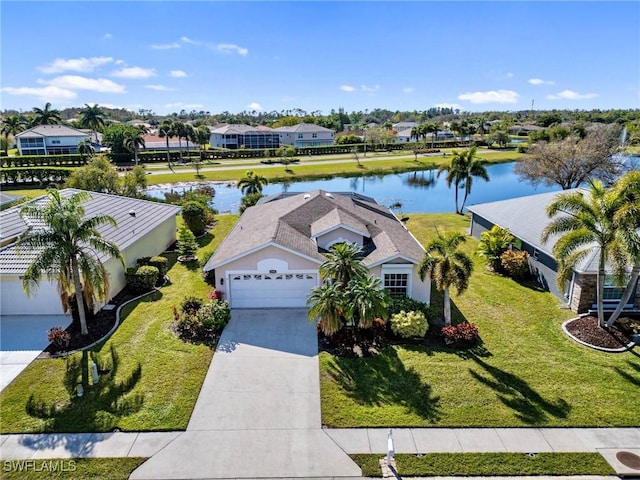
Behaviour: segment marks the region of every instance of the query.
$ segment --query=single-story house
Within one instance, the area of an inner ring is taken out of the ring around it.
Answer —
[[[91,140],[92,134],[64,125],[39,125],[28,129],[15,135],[16,144],[21,155],[47,155],[74,154],[78,153],[78,144],[86,140]]]
[[[414,141],[416,141],[415,136],[412,137],[412,129],[406,129],[402,130],[399,130],[396,135],[396,138],[394,139],[394,143],[408,143]]]
[[[399,132],[405,130],[410,130],[419,126],[418,122],[412,121],[404,121],[396,123],[392,125],[395,130]]]
[[[153,130],[148,133],[144,134],[143,137],[145,143],[144,147],[139,150],[143,152],[148,151],[167,151],[167,137],[160,137],[157,130]],[[169,138],[168,146],[170,151],[179,151],[181,149],[186,153],[187,147],[187,141],[183,138],[179,139],[175,136]],[[188,146],[190,151],[196,150],[200,149],[200,144],[189,140]]]
[[[355,193],[333,193],[318,190],[307,193],[283,193],[263,198],[258,204],[247,209],[204,267],[205,272],[214,271],[216,289],[223,291],[232,308],[304,307],[311,289],[321,284],[319,269],[330,247],[336,243],[347,242],[355,243],[363,249],[363,263],[373,275],[379,278],[392,295],[405,295],[428,303],[430,299],[430,280],[420,281],[416,268],[425,254],[423,247],[392,212],[371,198]]]
[[[108,194],[89,192],[92,198],[83,204],[87,218],[103,213],[111,216],[117,221],[117,226],[103,225],[98,228],[103,237],[116,243],[124,258],[127,267],[134,266],[138,258],[160,254],[176,240],[176,216],[181,209],[177,206]],[[23,219],[19,214],[21,206],[15,206],[0,213],[0,294],[2,301],[0,307],[0,315],[59,315],[63,313],[56,283],[42,278],[36,296],[27,297],[22,286],[22,277],[34,256],[29,252],[17,253],[15,247],[16,239],[29,228],[39,228],[38,224],[27,219]],[[99,257],[108,272],[110,285],[110,297],[115,296],[125,285],[125,272],[120,262],[115,258],[103,255]],[[79,191],[74,189],[63,189],[60,194],[66,198]],[[48,202],[48,196],[35,198],[32,202]],[[103,305],[95,305],[96,311]]]
[[[237,149],[241,148],[254,149],[278,148],[280,145],[280,138],[279,133],[268,127],[264,126],[251,127],[253,126],[238,124],[228,124],[211,128],[210,146],[214,148],[220,148]]]
[[[335,131],[322,126],[308,123],[300,123],[293,126],[286,126],[275,128],[274,132],[278,132],[280,144],[287,145],[292,145],[298,147],[325,146],[334,144]]]
[[[579,313],[594,309],[596,305],[596,282],[598,266],[598,252],[596,248],[575,267],[573,276],[564,288],[559,288],[556,281],[558,265],[553,255],[553,246],[559,237],[553,235],[546,244],[541,241],[541,234],[550,220],[546,213],[546,207],[557,196],[559,192],[548,192],[539,194],[480,204],[467,207],[472,214],[471,233],[475,238],[480,238],[482,232],[489,230],[495,225],[508,229],[516,239],[513,248],[528,252],[531,272],[540,284],[566,303],[571,310]],[[614,309],[618,304],[624,289],[615,285],[611,276],[606,276],[604,295],[606,309]],[[640,308],[640,290],[637,286],[630,302],[626,307],[631,308]],[[588,195],[588,191],[583,189],[564,190],[564,193],[580,191]]]

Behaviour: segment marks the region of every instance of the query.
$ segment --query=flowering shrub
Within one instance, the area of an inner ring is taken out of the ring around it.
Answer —
[[[213,332],[219,331],[226,326],[230,318],[230,310],[227,302],[219,300],[212,300],[212,301],[203,305],[197,312],[196,316],[205,330]]]
[[[516,280],[525,278],[529,273],[528,253],[526,251],[506,250],[500,257],[500,261],[503,269],[508,276]]]
[[[406,312],[404,310],[391,316],[390,322],[391,328],[394,334],[403,338],[417,337],[421,337],[425,335],[428,329],[428,324],[425,315],[421,312],[412,311]]]
[[[215,289],[209,293],[208,298],[212,300],[223,300],[224,294],[223,292],[217,289]]]
[[[458,344],[462,343],[469,344],[473,344],[476,340],[478,336],[478,327],[474,324],[465,322],[457,325],[450,325],[442,328],[441,333],[447,344]]]
[[[194,296],[187,296],[182,300],[179,311],[175,306],[173,309],[174,323],[175,329],[180,337],[184,339],[195,340],[205,340],[210,339],[218,332],[224,328],[230,319],[230,310],[227,302],[218,299],[214,299],[207,303]]]
[[[48,335],[47,337],[49,342],[54,344],[60,347],[64,347],[68,346],[71,337],[69,333],[60,327],[53,327],[48,331]]]

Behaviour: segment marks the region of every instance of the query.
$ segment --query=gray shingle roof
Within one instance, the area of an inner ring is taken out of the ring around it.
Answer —
[[[270,245],[276,245],[298,253],[320,264],[325,259],[312,239],[314,234],[331,228],[330,222],[336,225],[342,224],[354,229],[362,231],[371,237],[373,245],[363,260],[364,265],[371,266],[397,256],[402,256],[417,264],[425,254],[423,248],[391,211],[368,198],[355,194],[328,193],[320,190],[307,193],[280,195],[264,198],[259,204],[246,210],[237,223],[205,266],[204,271],[212,270],[254,251]]]
[[[115,242],[121,251],[150,232],[170,217],[178,214],[180,210],[178,206],[114,195],[93,192],[89,192],[92,198],[83,204],[86,216],[90,218],[99,214],[112,216],[116,220],[117,226],[103,225],[97,229],[105,238]],[[25,271],[34,255],[23,251],[19,256],[15,251],[15,243],[11,243],[0,250],[0,274],[19,275]],[[0,241],[4,243],[16,237],[27,230],[28,225],[19,215],[21,205],[0,212]],[[75,189],[65,189],[60,191],[63,197],[68,197],[80,191]],[[40,202],[47,201],[47,197],[43,196],[31,201]],[[103,262],[108,258],[100,257]],[[131,211],[135,212],[135,216],[130,214]]]
[[[267,127],[260,127],[260,128],[247,125],[237,124],[230,124],[217,127],[210,129],[211,133],[220,134],[263,134],[272,132],[273,130]]]
[[[63,125],[38,125],[15,135],[16,138],[44,137],[48,137],[52,136],[55,137],[74,136],[72,137],[81,136],[89,137],[90,134],[74,128]]]
[[[480,204],[467,207],[469,211],[495,224],[508,229],[516,237],[531,245],[538,250],[545,253],[553,258],[553,247],[560,236],[551,236],[546,244],[541,241],[542,232],[550,220],[546,213],[546,207],[559,193],[566,193],[581,192],[588,195],[588,190],[577,188],[558,192],[550,192],[499,201]],[[577,266],[575,270],[582,273],[597,272],[598,256],[596,250],[591,253]]]
[[[23,198],[23,196],[19,195],[13,195],[2,192],[0,192],[0,206],[6,205],[14,202]]]
[[[279,132],[309,133],[320,132],[333,132],[335,131],[319,125],[307,123],[300,123],[293,126],[284,126],[275,128],[274,131]]]

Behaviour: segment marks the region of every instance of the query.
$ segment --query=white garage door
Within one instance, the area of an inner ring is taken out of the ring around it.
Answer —
[[[256,308],[271,307],[276,308],[305,307],[307,298],[312,288],[317,285],[317,273],[280,273],[276,274],[260,273],[246,273],[244,274],[231,274],[230,279],[230,302],[232,308]]]

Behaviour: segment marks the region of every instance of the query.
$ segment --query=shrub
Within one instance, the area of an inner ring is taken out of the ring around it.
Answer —
[[[402,297],[393,297],[391,304],[388,309],[390,315],[396,314],[402,311],[408,312],[412,311],[417,312],[422,312],[429,323],[433,322],[437,316],[436,310],[425,303],[405,296]]]
[[[208,296],[209,299],[214,300],[223,300],[224,294],[223,292],[217,289],[213,289]]]
[[[229,307],[227,302],[218,300],[213,300],[205,304],[198,310],[196,315],[205,330],[203,333],[216,332],[222,330],[227,324],[231,316]]]
[[[178,252],[180,256],[189,257],[195,256],[198,248],[193,232],[189,228],[183,227],[179,230],[178,248]]]
[[[189,339],[193,339],[198,338],[202,329],[202,324],[196,315],[186,313],[182,313],[178,318],[176,325],[176,329],[178,333],[181,338]]]
[[[528,259],[529,255],[526,251],[508,250],[502,254],[500,258],[502,267],[506,274],[513,279],[523,279],[530,274]]]
[[[447,344],[473,344],[477,340],[478,334],[478,327],[474,324],[465,322],[459,324],[446,326],[442,328],[441,333]]]
[[[168,270],[168,258],[161,256],[154,256],[149,259],[148,264],[149,265],[157,268],[159,272],[159,280],[163,279],[166,274],[167,274]]]
[[[155,286],[158,280],[159,272],[157,268],[149,265],[143,265],[139,267],[134,267],[127,269],[125,276],[128,285],[134,292],[138,292],[140,293],[149,291]]]
[[[418,337],[423,337],[426,333],[428,329],[428,324],[424,314],[422,312],[410,311],[408,312],[402,311],[399,313],[392,315],[390,320],[391,328],[394,334],[403,338]]]
[[[186,225],[195,236],[199,236],[205,233],[206,227],[206,208],[202,203],[194,201],[187,201],[182,204],[182,216]]]
[[[187,295],[182,301],[180,307],[182,313],[195,313],[201,308],[203,304],[203,300],[197,297],[192,295]]]
[[[69,333],[61,327],[52,327],[48,332],[47,338],[49,342],[54,344],[59,347],[64,347],[68,346],[71,337]]]

